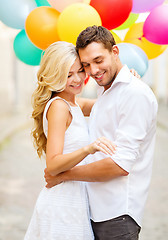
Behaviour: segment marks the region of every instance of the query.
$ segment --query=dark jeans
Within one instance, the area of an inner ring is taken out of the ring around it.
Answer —
[[[138,240],[141,227],[140,229],[140,227],[131,217],[127,215],[124,215],[107,221],[99,222],[95,222],[91,221],[92,226],[95,238],[95,240]]]

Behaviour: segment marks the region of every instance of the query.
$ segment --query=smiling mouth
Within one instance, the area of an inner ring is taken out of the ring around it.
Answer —
[[[81,83],[77,85],[71,85],[71,87],[76,88],[80,88],[82,85],[82,83]]]
[[[92,76],[92,77],[98,81],[102,80],[105,72],[103,72],[103,73]]]

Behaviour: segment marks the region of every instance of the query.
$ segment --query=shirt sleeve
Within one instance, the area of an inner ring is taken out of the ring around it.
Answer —
[[[118,104],[118,112],[119,124],[116,130],[116,135],[115,142],[117,146],[116,153],[111,157],[115,163],[128,172],[129,172],[134,164],[136,159],[139,157],[141,144],[144,142],[148,134],[152,128],[156,126],[156,121],[157,103],[154,95],[149,96],[141,91],[132,91],[125,93],[124,101]]]

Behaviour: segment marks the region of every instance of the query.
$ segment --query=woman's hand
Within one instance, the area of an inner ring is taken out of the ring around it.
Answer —
[[[106,154],[110,154],[110,155],[114,154],[116,149],[116,145],[111,141],[108,139],[104,137],[100,137],[102,138],[99,138],[94,142],[87,146],[88,149],[87,149],[90,154],[94,154],[95,152],[100,151]]]
[[[136,71],[135,69],[130,69],[130,72],[136,77],[140,79],[141,77]]]

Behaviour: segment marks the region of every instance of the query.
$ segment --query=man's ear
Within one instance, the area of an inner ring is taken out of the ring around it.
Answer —
[[[112,50],[112,52],[115,53],[113,54],[118,56],[119,54],[119,49],[117,45],[113,45]]]

